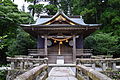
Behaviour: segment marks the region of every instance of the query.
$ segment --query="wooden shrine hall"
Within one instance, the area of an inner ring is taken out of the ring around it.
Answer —
[[[77,57],[78,58],[84,58],[82,57],[88,58],[92,55],[91,50],[92,49],[84,49],[83,45],[83,41],[85,37],[86,37],[97,30],[98,29],[99,29],[100,24],[85,24],[82,18],[83,17],[69,16],[65,15],[63,11],[59,10],[54,16],[42,16],[39,18],[37,20],[35,24],[31,24],[27,25],[23,24],[21,25],[24,30],[37,39],[37,49],[29,49],[29,55],[31,55],[35,57],[38,57],[43,58],[47,57],[50,64],[51,63],[58,64],[75,63]]]

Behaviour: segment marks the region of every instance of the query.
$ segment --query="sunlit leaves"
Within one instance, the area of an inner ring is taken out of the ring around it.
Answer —
[[[39,16],[40,14],[40,12],[41,14],[44,8],[44,4],[37,4],[33,6],[35,7],[35,14],[36,12]]]
[[[16,48],[15,44],[18,45],[16,44],[18,43],[13,43],[19,41],[18,38],[16,41],[16,37],[19,33],[20,34],[23,32],[24,34],[21,35],[23,36],[26,34],[24,33],[26,32],[22,31],[21,32],[16,30],[20,29],[21,28],[17,25],[21,24],[25,24],[34,23],[33,17],[29,14],[24,12],[20,12],[17,8],[18,7],[9,0],[4,0],[2,3],[2,5],[0,5],[0,42],[1,40],[0,44],[0,48],[3,53],[4,56],[5,54],[5,52],[9,52],[9,50],[7,48],[11,46],[14,46],[10,48],[12,49],[13,47],[16,51],[18,48]],[[28,38],[27,41],[31,41],[30,42],[32,41],[28,39],[30,39],[30,34],[29,37],[25,37]],[[23,46],[21,42],[21,44],[19,43],[20,46],[23,47],[24,47],[24,44]],[[18,51],[19,55],[21,53],[19,49],[19,53]],[[26,38],[20,38],[24,40]],[[23,49],[23,51],[28,49],[25,49],[27,48]],[[7,37],[3,37],[6,35],[7,35]],[[9,54],[9,55],[13,55],[11,54],[13,53]],[[13,51],[14,53],[14,50]]]
[[[4,43],[4,39],[8,36],[6,35],[2,36],[0,36],[0,49],[5,48],[3,47],[7,45]]]
[[[111,24],[120,24],[120,16],[116,16],[111,20]]]

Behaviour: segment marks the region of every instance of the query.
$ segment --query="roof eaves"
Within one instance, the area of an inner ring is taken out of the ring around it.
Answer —
[[[101,26],[103,24],[87,24],[92,27],[93,26]]]

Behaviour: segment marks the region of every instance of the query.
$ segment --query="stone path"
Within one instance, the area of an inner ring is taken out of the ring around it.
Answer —
[[[53,68],[52,68],[49,74],[49,76],[47,80],[78,80],[75,78],[75,74],[70,67],[55,67]]]

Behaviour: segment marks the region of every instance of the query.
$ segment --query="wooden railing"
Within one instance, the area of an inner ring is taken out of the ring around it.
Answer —
[[[44,49],[28,49],[28,52],[30,56],[47,56],[44,54]],[[91,56],[92,55],[93,49],[76,49],[77,56],[85,55],[84,56]],[[55,53],[55,51],[53,51],[53,53]],[[66,53],[68,53],[68,51]],[[61,53],[63,53],[62,51]],[[51,52],[52,52],[52,51]]]
[[[48,76],[48,72],[47,68],[48,70],[48,65],[47,64],[43,64],[43,65],[38,66],[24,73],[19,76],[18,76],[13,80],[46,80],[46,79]]]
[[[77,53],[92,53],[93,51],[93,49],[77,49]]]
[[[76,76],[78,80],[112,80],[112,79],[103,74],[99,72],[94,70],[94,69],[86,67],[82,65],[77,65],[76,68]]]
[[[76,49],[76,56],[79,56],[81,58],[89,58],[93,55],[92,54],[93,49]]]
[[[43,56],[47,56],[43,53],[45,53],[44,50],[45,49],[28,49],[28,52],[30,56],[38,56],[36,57]]]

